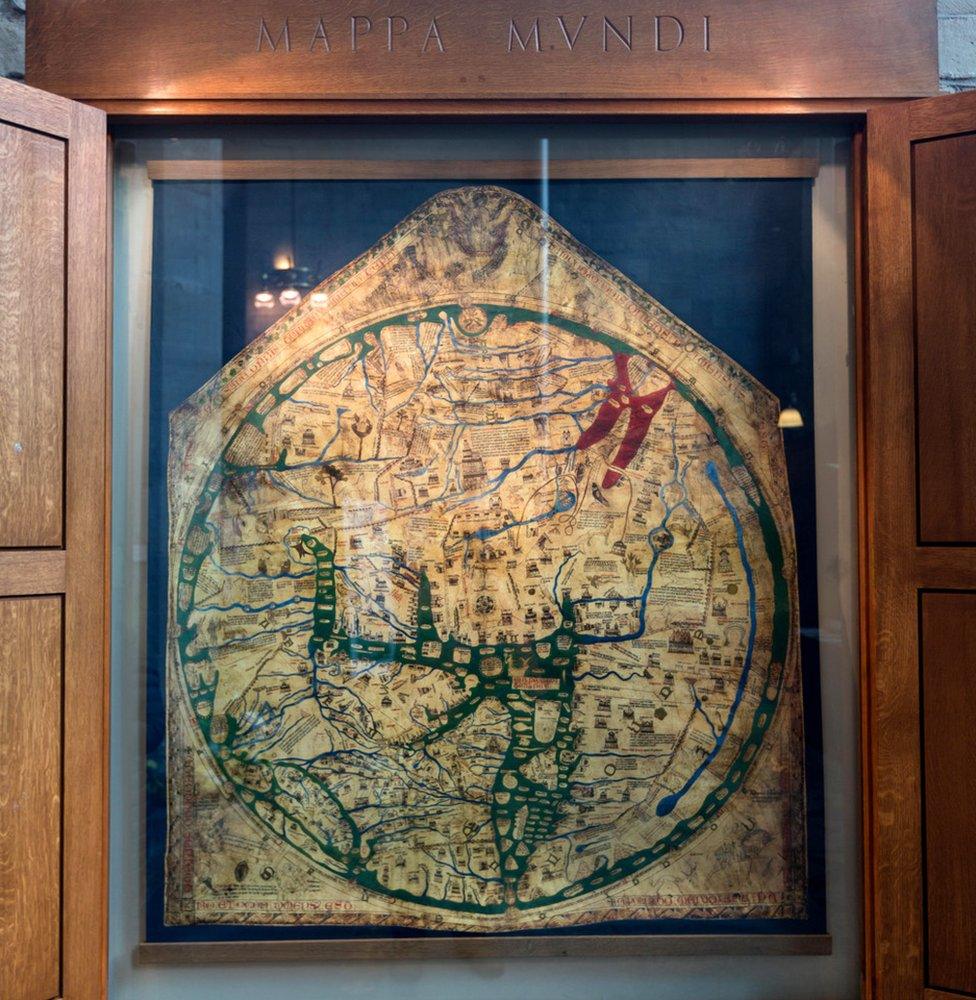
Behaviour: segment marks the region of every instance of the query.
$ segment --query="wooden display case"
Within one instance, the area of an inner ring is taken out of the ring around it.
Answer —
[[[27,88],[0,81],[4,174],[0,195],[35,205],[36,213],[20,220],[22,245],[47,232],[30,275],[2,266],[3,294],[27,296],[32,316],[8,321],[6,367],[31,374],[5,389],[0,442],[29,443],[23,471],[3,476],[0,600],[9,640],[11,688],[2,740],[34,797],[14,821],[12,865],[27,880],[38,864],[57,874],[26,920],[16,901],[0,903],[0,933],[7,952],[29,957],[0,971],[1,992],[83,999],[104,995],[106,981],[108,752],[107,711],[110,328],[106,138],[120,125],[343,119],[626,118],[728,122],[783,117],[847,122],[854,128],[852,242],[855,309],[864,996],[876,1000],[944,1000],[976,994],[976,958],[968,930],[976,893],[969,848],[976,775],[968,737],[976,700],[967,679],[976,665],[976,415],[973,400],[976,312],[976,96],[936,96],[935,18],[932,4],[901,0],[837,3],[682,5],[682,11],[637,16],[618,5],[595,14],[574,2],[559,15],[496,2],[431,11],[416,1],[382,14],[339,3],[324,21],[313,2],[215,4],[33,0],[29,7]],[[165,160],[155,166],[159,177],[341,176],[363,164]],[[564,171],[668,170],[668,176],[797,175],[814,169],[799,159],[701,163],[687,158],[667,166],[562,164]],[[308,942],[265,945],[144,946],[144,960],[195,962],[308,958]],[[58,734],[59,779],[36,795],[32,775],[58,768],[34,754],[20,705],[38,705],[44,732]],[[430,954],[499,955],[497,941],[429,945]],[[57,315],[25,291],[41,267],[62,304]],[[64,220],[47,218],[51,194],[32,194],[30,178],[44,175],[61,193]],[[587,945],[601,954],[658,952],[653,942]],[[529,943],[522,955],[579,953],[582,949]],[[53,459],[31,435],[36,414],[43,414]],[[413,950],[377,944],[362,949],[363,958]],[[676,939],[667,949],[678,954],[694,946]],[[505,177],[535,166],[506,164]],[[729,937],[723,949],[731,954],[744,945]],[[61,665],[44,684],[37,675]]]

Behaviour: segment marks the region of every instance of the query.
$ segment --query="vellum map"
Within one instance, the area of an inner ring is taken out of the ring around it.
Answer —
[[[527,201],[501,188],[480,186],[440,193],[323,285],[325,307],[304,299],[174,412],[170,420],[167,699],[168,842],[164,915],[169,924],[335,925],[461,932],[517,932],[665,918],[803,918],[808,886],[795,540],[777,400],[746,372]]]

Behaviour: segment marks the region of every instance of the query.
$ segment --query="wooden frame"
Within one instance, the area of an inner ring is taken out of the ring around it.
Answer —
[[[363,116],[458,118],[550,116],[556,118],[578,117],[582,115],[621,118],[657,116],[698,118],[707,117],[803,117],[812,115],[861,121],[869,109],[904,101],[892,98],[827,99],[658,99],[596,100],[580,99],[544,100],[529,98],[518,100],[293,100],[277,99],[205,100],[183,99],[162,100],[93,98],[87,103],[106,112],[111,122],[130,124],[150,121],[191,122],[205,119],[252,120],[293,120],[313,118],[358,118]]]
[[[913,144],[972,131],[976,116],[976,94],[960,94],[906,103],[868,115],[864,158],[864,199],[860,210],[859,241],[869,249],[860,284],[861,312],[858,433],[859,441],[861,608],[865,1000],[899,1000],[904,997],[947,1000],[960,994],[926,987],[927,939],[923,742],[921,710],[921,595],[936,592],[976,592],[976,547],[971,543],[923,543],[918,530],[917,466],[919,405],[917,375],[916,257],[912,237],[914,231]]]
[[[480,179],[539,179],[542,171],[540,160],[261,160],[172,160],[148,160],[147,167],[149,180],[355,180]],[[816,178],[820,163],[814,158],[743,157],[739,158],[633,158],[581,160],[577,159],[553,159],[545,166],[549,179],[651,179]]]
[[[62,141],[66,147],[65,360],[63,531],[61,546],[44,549],[6,549],[0,552],[0,595],[54,595],[60,598],[62,635],[61,944],[61,998],[83,1000],[103,995],[106,987],[108,787],[108,640],[107,636],[110,394],[108,370],[110,343],[107,333],[107,264],[105,115],[101,111],[0,79],[3,121]]]
[[[538,958],[604,956],[763,955],[831,955],[834,948],[831,934],[785,933],[756,935],[704,934],[505,936],[465,934],[447,938],[412,937],[191,942],[141,941],[135,949],[136,962],[147,966],[276,963],[300,961],[374,961],[390,958],[438,960],[508,957]],[[539,161],[503,160],[224,160],[147,160],[149,181],[243,180],[440,179],[532,179],[540,177]],[[817,178],[821,166],[817,157],[784,157],[642,158],[551,160],[548,169],[549,179],[663,179],[667,178],[738,179]],[[284,101],[260,102],[260,121],[276,118]],[[158,121],[157,114],[139,115],[133,120],[128,114],[109,118],[124,123]],[[375,111],[402,114],[404,102],[379,103]],[[816,113],[815,102],[794,102],[794,114]],[[559,106],[561,113],[572,113],[583,101],[562,101]],[[515,118],[527,117],[533,112],[523,101]],[[499,107],[499,102],[482,102],[479,113]],[[859,120],[844,110],[835,119],[848,122]],[[164,111],[178,111],[183,102],[168,102]],[[214,115],[204,113],[205,120],[214,121]],[[356,107],[365,116],[362,101]],[[342,113],[353,111],[347,103]],[[777,102],[760,102],[766,107]]]
[[[832,952],[830,935],[666,935],[510,937],[500,939],[482,936],[447,938],[394,938],[386,939],[176,943],[144,942],[138,947],[137,960],[144,965],[193,965],[215,963],[243,963],[354,960],[377,961],[390,958],[447,960],[493,958],[539,958],[596,956],[608,958],[644,956],[761,955],[828,955]]]

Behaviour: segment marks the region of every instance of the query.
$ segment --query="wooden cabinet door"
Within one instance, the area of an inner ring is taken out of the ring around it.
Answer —
[[[106,134],[104,113],[0,78],[0,957],[0,996],[7,1000],[94,1000],[105,995],[107,829],[107,714],[106,618],[107,461]]]
[[[860,371],[861,391],[862,637],[864,720],[866,963],[868,994],[879,1000],[945,1000],[976,995],[976,93],[926,99],[869,112],[866,137],[864,320]]]

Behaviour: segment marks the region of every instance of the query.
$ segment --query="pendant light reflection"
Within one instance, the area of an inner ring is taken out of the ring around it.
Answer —
[[[291,284],[281,291],[278,297],[280,305],[290,307],[300,301],[301,297],[300,291]]]
[[[778,420],[778,427],[781,429],[795,429],[802,428],[804,424],[803,416],[797,407],[796,393],[790,393],[789,405],[783,408],[780,413]]]
[[[778,422],[778,426],[783,429],[791,429],[800,428],[804,426],[802,415],[799,410],[793,407],[787,407],[781,411]]]
[[[321,280],[320,275],[306,266],[298,266],[296,262],[296,194],[294,182],[289,185],[290,201],[290,231],[291,249],[281,249],[274,254],[272,268],[261,276],[261,286],[252,299],[254,310],[268,311],[279,307],[290,309],[298,305],[309,292],[308,303],[314,308],[321,308],[328,303],[328,294],[320,290],[311,291]]]
[[[253,297],[253,305],[256,310],[269,311],[278,306],[288,309],[293,307],[301,301],[304,295],[308,294],[308,304],[314,308],[322,308],[328,304],[328,294],[321,289],[309,292],[318,282],[318,278],[306,267],[295,267],[279,271],[277,270],[263,274],[261,288]]]

